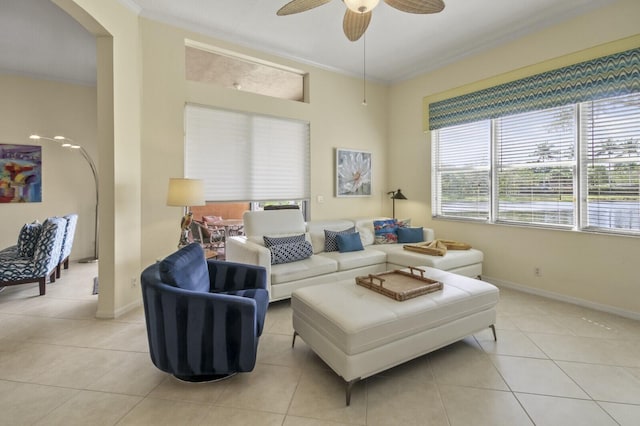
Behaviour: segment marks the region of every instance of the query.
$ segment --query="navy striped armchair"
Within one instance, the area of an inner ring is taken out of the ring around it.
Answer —
[[[236,373],[252,371],[255,365],[259,337],[263,331],[268,302],[268,293],[266,289],[266,271],[263,267],[213,260],[205,260],[203,249],[198,243],[191,243],[161,261],[146,268],[141,274],[141,285],[151,360],[156,367],[182,380],[196,382],[220,379]]]

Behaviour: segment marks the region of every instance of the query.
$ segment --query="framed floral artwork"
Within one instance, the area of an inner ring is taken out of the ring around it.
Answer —
[[[371,153],[363,151],[359,151],[346,149],[336,149],[336,197],[366,197],[372,195],[372,168]]]

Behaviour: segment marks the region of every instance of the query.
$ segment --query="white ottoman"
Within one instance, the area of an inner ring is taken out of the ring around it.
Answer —
[[[351,280],[299,289],[293,292],[291,300],[294,333],[292,347],[298,334],[338,375],[346,381],[346,404],[350,404],[351,388],[357,381],[457,341],[486,327],[491,327],[495,336],[495,307],[499,298],[499,291],[495,286],[478,280],[427,267],[420,267],[426,271],[425,276],[440,281],[444,284],[443,290],[400,302],[355,284],[355,280]]]

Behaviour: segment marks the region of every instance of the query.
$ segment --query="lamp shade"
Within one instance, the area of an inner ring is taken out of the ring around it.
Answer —
[[[175,178],[170,178],[167,199],[167,205],[172,206],[179,206],[183,207],[190,206],[200,206],[205,205],[203,180],[199,179]]]
[[[393,194],[391,198],[395,200],[396,199],[405,200],[407,199],[405,195],[403,194],[402,193],[400,189],[396,190],[398,191],[392,191]]]
[[[345,5],[354,12],[359,13],[365,13],[370,11],[377,6],[380,0],[344,0]]]

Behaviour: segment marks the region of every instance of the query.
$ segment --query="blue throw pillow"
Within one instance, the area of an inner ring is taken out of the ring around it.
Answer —
[[[355,233],[343,234],[337,234],[336,239],[338,248],[341,253],[347,252],[358,251],[364,250],[360,237],[360,233],[356,232]]]
[[[374,244],[392,244],[397,243],[397,231],[398,227],[396,219],[389,219],[387,220],[376,220],[373,222],[374,226]]]
[[[305,240],[301,241],[297,241],[289,243],[273,245],[269,248],[271,252],[271,264],[273,265],[293,262],[311,257],[313,250],[311,243]]]
[[[325,238],[325,252],[329,252],[338,251],[338,247],[336,237],[337,235],[355,233],[355,226],[341,231],[336,231],[324,230]]]
[[[271,247],[276,245],[292,243],[305,241],[306,239],[304,234],[299,234],[301,235],[296,235],[284,237],[275,237],[263,236],[265,247]]]
[[[409,228],[400,227],[397,231],[398,239],[398,243],[415,243],[422,242],[424,238],[423,231],[423,227]]]

